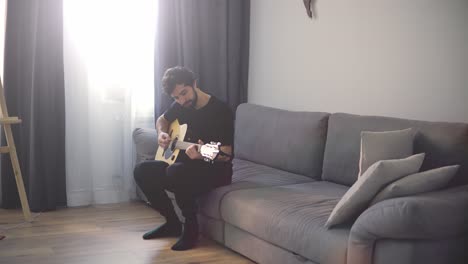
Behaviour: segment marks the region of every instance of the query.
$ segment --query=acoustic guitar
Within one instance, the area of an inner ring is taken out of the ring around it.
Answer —
[[[214,162],[214,161],[220,152],[219,146],[220,148],[221,143],[217,142],[211,142],[207,144],[202,145],[183,141],[186,135],[187,131],[187,124],[180,125],[177,119],[170,124],[168,135],[171,139],[168,148],[165,149],[159,146],[155,156],[155,160],[164,161],[170,165],[176,162],[178,156],[181,150],[186,150],[189,146],[193,145],[197,145],[198,152],[202,155],[205,160],[209,162]]]

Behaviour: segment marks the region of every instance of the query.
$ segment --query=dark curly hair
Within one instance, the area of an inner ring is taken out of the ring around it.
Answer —
[[[194,82],[196,79],[194,73],[189,69],[185,67],[181,66],[175,66],[177,67],[170,68],[166,70],[162,79],[162,85],[164,93],[168,95],[170,95],[173,91],[175,89],[176,85],[193,86]]]

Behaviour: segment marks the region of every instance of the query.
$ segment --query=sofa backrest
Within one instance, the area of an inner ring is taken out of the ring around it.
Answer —
[[[451,185],[456,185],[468,183],[468,124],[458,123],[420,121],[385,117],[371,116],[363,116],[340,113],[335,113],[330,116],[328,124],[328,132],[326,146],[324,156],[322,179],[350,186],[357,180],[359,168],[360,150],[360,135],[361,131],[386,131],[403,129],[412,127],[418,131],[415,137],[414,146],[414,153],[426,153],[425,159],[421,169],[422,171],[447,165],[459,164],[460,168]]]
[[[238,106],[236,113],[234,149],[235,157],[291,172],[304,175],[316,179],[320,179],[327,131],[327,123],[329,114],[320,112],[296,112],[283,110],[262,106],[250,104],[242,104]]]

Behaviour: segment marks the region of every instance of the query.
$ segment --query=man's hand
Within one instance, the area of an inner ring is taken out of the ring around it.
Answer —
[[[188,157],[193,160],[198,159],[203,159],[203,156],[199,153],[198,149],[198,145],[195,144],[188,147],[185,152]],[[204,144],[203,141],[199,140],[198,143],[198,144],[202,145]]]
[[[168,147],[171,140],[171,139],[168,134],[164,132],[160,132],[158,136],[158,142],[159,146],[165,149]]]

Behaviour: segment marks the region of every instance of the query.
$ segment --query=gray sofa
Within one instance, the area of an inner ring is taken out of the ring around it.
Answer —
[[[259,263],[279,263],[362,264],[467,263],[468,221],[468,156],[468,124],[418,121],[374,116],[361,116],[342,113],[294,112],[249,104],[241,104],[236,111],[233,184],[218,188],[207,194],[199,200],[199,218],[202,234]],[[407,197],[391,199],[375,204],[362,213],[354,222],[327,229],[324,225],[334,207],[353,183],[357,181],[361,131],[384,131],[413,127],[418,131],[414,144],[415,153],[427,153],[421,171],[446,165],[461,164],[460,169],[448,189]],[[139,160],[153,158],[156,147],[156,134],[154,130],[136,129],[134,135]]]

